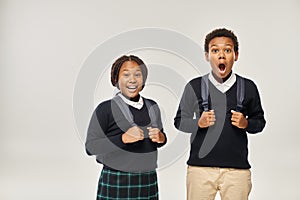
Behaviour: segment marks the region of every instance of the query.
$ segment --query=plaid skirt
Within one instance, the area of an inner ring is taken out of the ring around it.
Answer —
[[[123,172],[104,168],[101,173],[98,185],[97,200],[154,200],[158,200],[158,191],[157,176],[156,171],[147,172],[139,173]]]

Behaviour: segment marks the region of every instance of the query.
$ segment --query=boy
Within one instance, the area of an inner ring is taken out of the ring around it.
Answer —
[[[192,133],[190,155],[187,162],[188,166],[187,173],[187,200],[210,200],[215,198],[217,192],[219,191],[222,200],[228,199],[233,200],[244,200],[248,199],[252,184],[251,179],[250,165],[248,161],[248,147],[247,133],[257,133],[262,131],[265,125],[264,112],[262,108],[258,91],[256,85],[250,80],[239,76],[232,72],[233,63],[238,60],[239,51],[237,38],[232,31],[223,28],[214,30],[206,36],[204,46],[206,59],[210,64],[212,70],[208,75],[196,78],[192,80],[186,85],[174,122],[176,128],[184,132]],[[241,106],[238,98],[242,99]],[[242,80],[243,84],[237,84]]]

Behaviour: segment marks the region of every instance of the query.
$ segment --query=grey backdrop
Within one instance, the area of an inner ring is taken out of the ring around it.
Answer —
[[[300,177],[299,144],[299,88],[300,2],[296,0],[274,1],[182,1],[157,1],[118,0],[112,1],[46,0],[42,1],[32,0],[0,0],[0,7],[0,115],[0,199],[7,200],[25,199],[30,200],[90,200],[95,199],[96,187],[101,166],[85,154],[83,143],[74,118],[73,93],[79,73],[85,60],[100,44],[118,34],[138,28],[153,27],[175,31],[193,40],[202,47],[205,34],[217,27],[226,27],[234,30],[240,40],[240,56],[234,67],[235,72],[253,79],[258,86],[266,114],[267,126],[261,135],[249,136],[250,159],[253,169],[253,187],[250,199],[260,200],[271,199],[299,199],[298,182]],[[173,199],[178,200],[185,199],[185,180],[187,152],[183,151],[180,155],[175,155],[172,163],[158,170],[161,200]],[[177,133],[172,125],[177,97],[164,86],[152,83],[142,94],[153,98],[161,105],[166,131],[170,139],[169,147]],[[200,72],[170,53],[150,50],[136,50],[135,53],[144,59],[146,63],[172,66],[175,72],[188,81]],[[107,71],[100,79],[94,94],[94,106],[112,95],[113,89],[110,85]],[[204,52],[192,52],[202,57]],[[209,70],[208,64],[204,61],[205,67]],[[172,104],[168,104],[168,99],[172,99]]]

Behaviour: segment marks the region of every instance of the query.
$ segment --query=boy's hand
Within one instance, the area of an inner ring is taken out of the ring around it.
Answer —
[[[215,117],[214,110],[212,110],[208,111],[202,112],[202,114],[199,120],[198,121],[198,126],[201,128],[205,128],[211,126],[213,126],[214,125],[216,120]]]
[[[152,142],[160,143],[164,143],[165,141],[165,137],[163,133],[157,128],[148,127],[147,130],[148,128],[149,134],[149,138],[150,138]]]
[[[142,128],[141,130],[138,126],[134,126],[130,128],[122,135],[122,141],[125,143],[133,143],[144,139],[144,134]]]
[[[231,118],[232,124],[233,125],[239,128],[244,129],[248,126],[248,121],[245,117],[241,112],[237,112],[233,110],[231,110],[232,116]]]

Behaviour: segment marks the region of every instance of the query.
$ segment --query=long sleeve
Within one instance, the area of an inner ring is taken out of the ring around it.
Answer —
[[[109,120],[111,116],[109,114],[108,110],[108,106],[104,104],[100,104],[97,108],[93,113],[90,121],[87,133],[87,137],[85,145],[86,146],[86,150],[89,155],[103,155],[116,151],[125,146],[126,145],[122,142],[121,135],[122,134],[110,135],[106,134],[108,130],[109,126]]]
[[[163,133],[165,138],[165,142],[163,143],[157,143],[157,146],[158,148],[164,146],[167,142],[167,137],[165,133],[164,133],[161,117],[161,113],[158,105],[155,103],[153,106],[155,112],[157,117],[157,123],[158,127],[157,128]]]
[[[201,77],[194,79],[185,87],[181,101],[174,122],[176,128],[182,131],[192,133],[191,140],[190,155],[187,164],[195,166],[224,167],[244,169],[248,169],[251,167],[248,160],[248,140],[246,132],[251,133],[257,133],[263,130],[266,122],[264,118],[264,112],[262,108],[258,91],[255,84],[250,79],[245,79],[245,93],[242,112],[248,121],[248,125],[246,129],[240,129],[233,125],[231,119],[232,114],[231,111],[235,109],[237,105],[237,86],[236,82],[224,93],[219,90],[213,83],[209,82],[209,108],[214,110],[216,120],[214,125],[207,128],[198,128],[198,120],[203,111],[201,93]],[[205,149],[205,156],[200,156],[201,151]],[[208,145],[212,145],[211,149]],[[217,141],[216,144],[212,142]]]
[[[265,118],[264,117],[264,112],[262,108],[260,97],[258,90],[255,84],[251,81],[250,83],[250,87],[252,87],[252,89],[248,91],[253,91],[253,93],[251,93],[248,95],[246,96],[251,96],[251,100],[249,102],[248,107],[249,107],[247,115],[248,125],[246,129],[247,132],[250,133],[257,133],[262,131],[265,126],[266,122]]]
[[[199,79],[194,79],[194,80],[188,83],[185,87],[180,103],[177,113],[174,119],[174,124],[177,129],[188,133],[193,133],[197,132],[198,128],[198,121],[200,116],[200,112],[199,110],[197,94],[196,94],[194,88],[193,90],[193,85],[198,85],[193,83],[198,82],[199,82],[199,89],[200,87],[200,81],[197,80]]]
[[[118,170],[123,171],[137,172],[154,170],[157,166],[157,148],[165,144],[158,144],[153,142],[148,138],[144,138],[144,140],[137,141],[133,143],[123,143],[122,138],[123,133],[127,131],[132,125],[126,117],[119,106],[112,100],[107,100],[109,101],[102,102],[95,110],[92,115],[87,132],[87,137],[85,145],[87,154],[90,155],[96,155],[96,161],[107,167]],[[142,129],[146,133],[147,129],[151,124],[151,122],[147,107],[144,105],[141,109],[137,109],[131,106],[130,107],[130,111],[133,116],[134,123]],[[155,110],[155,116],[157,116],[155,123],[163,133],[163,130],[159,109],[158,106]],[[156,104],[153,100],[151,104]]]

